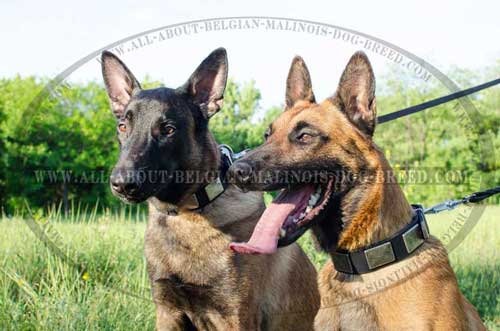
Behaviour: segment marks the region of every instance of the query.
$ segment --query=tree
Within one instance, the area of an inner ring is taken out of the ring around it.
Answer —
[[[111,203],[105,183],[94,183],[100,179],[95,177],[99,172],[108,172],[116,157],[115,126],[103,88],[97,84],[93,83],[68,87],[64,85],[32,104],[36,97],[47,85],[47,81],[31,77],[23,78],[18,77],[1,81],[0,85],[1,96],[0,103],[5,118],[0,122],[1,139],[5,151],[2,155],[6,177],[3,186],[5,193],[4,203],[12,209],[23,207],[25,198],[36,207],[59,202],[65,196],[70,198],[76,197],[84,203],[94,203],[97,199]],[[71,178],[64,177],[71,174]]]
[[[263,135],[269,124],[277,115],[279,109],[275,107],[268,110],[261,119],[258,115],[261,109],[259,103],[261,96],[260,91],[255,88],[254,82],[239,85],[231,79],[228,82],[224,98],[224,105],[221,111],[210,120],[210,128],[214,134],[218,142],[230,145],[234,151],[240,151],[245,149],[254,147],[262,143],[263,139]]]

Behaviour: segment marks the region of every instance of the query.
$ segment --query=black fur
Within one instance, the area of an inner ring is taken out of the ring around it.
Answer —
[[[153,196],[162,201],[176,204],[189,192],[196,190],[203,182],[187,182],[186,177],[188,171],[199,172],[204,179],[204,173],[218,170],[217,146],[208,128],[208,119],[219,110],[227,78],[227,57],[224,49],[217,49],[208,56],[182,86],[176,89],[166,88],[159,88],[143,90],[131,72],[116,56],[109,52],[104,52],[102,56],[102,71],[114,114],[117,119],[118,125],[124,132],[118,130],[118,138],[120,146],[120,156],[112,172],[110,180],[113,193],[126,202],[141,202]]]

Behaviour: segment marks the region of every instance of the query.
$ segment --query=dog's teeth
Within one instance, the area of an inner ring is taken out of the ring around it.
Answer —
[[[317,202],[319,198],[319,196],[315,194],[311,195],[311,196],[308,202],[309,205],[315,205]]]
[[[286,235],[286,230],[282,228],[280,230],[280,238],[284,238]]]
[[[309,213],[312,209],[313,207],[309,205],[306,207],[306,213]]]

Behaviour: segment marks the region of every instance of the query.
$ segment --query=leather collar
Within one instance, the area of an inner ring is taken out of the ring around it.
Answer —
[[[362,274],[370,272],[405,259],[409,256],[429,238],[429,229],[427,224],[422,206],[418,205],[412,205],[415,212],[411,222],[393,236],[387,239],[359,249],[352,251],[337,249],[330,254],[334,265],[337,271],[349,274]]]
[[[221,163],[218,174],[217,178],[215,180],[199,189],[191,196],[188,209],[192,211],[196,211],[201,209],[209,204],[215,200],[224,193],[229,184],[226,178],[226,174],[229,168],[233,162],[233,151],[228,145],[222,144],[219,146],[221,157]]]

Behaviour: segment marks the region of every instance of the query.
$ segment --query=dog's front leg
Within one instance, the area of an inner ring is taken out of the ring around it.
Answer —
[[[156,327],[157,331],[196,331],[196,329],[192,323],[187,315],[183,312],[179,310],[160,304],[156,304]]]

